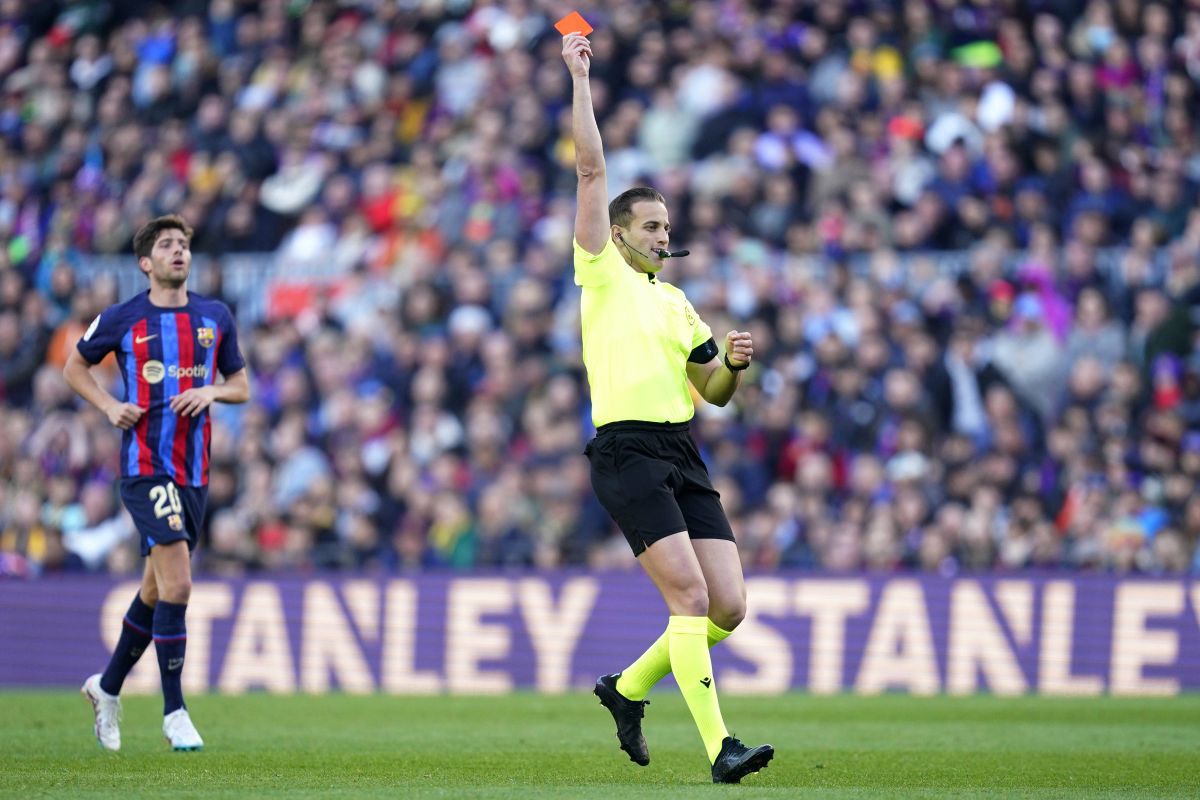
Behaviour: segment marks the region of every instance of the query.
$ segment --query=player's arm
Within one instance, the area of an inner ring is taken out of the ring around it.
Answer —
[[[729,331],[725,341],[725,354],[723,358],[715,357],[704,363],[696,363],[691,361],[687,362],[687,374],[690,381],[706,402],[719,406],[725,406],[730,400],[740,384],[743,370],[732,371],[725,363],[726,359],[734,366],[748,365],[753,355],[752,335],[748,332]]]
[[[250,395],[250,390],[247,369],[243,368],[225,377],[223,382],[187,390],[173,397],[169,402],[170,407],[179,416],[197,416],[214,402],[237,404],[248,402]]]
[[[573,33],[563,37],[562,56],[571,74],[573,83],[572,132],[575,149],[577,178],[577,211],[575,225],[575,238],[584,250],[594,255],[602,251],[610,235],[610,224],[608,216],[606,174],[602,142],[593,107],[589,77],[591,53],[590,42],[581,34]]]
[[[142,408],[136,404],[119,401],[97,382],[91,371],[92,364],[86,360],[76,347],[70,353],[63,369],[64,378],[71,389],[102,412],[113,425],[124,430],[130,428],[138,422],[144,412]]]

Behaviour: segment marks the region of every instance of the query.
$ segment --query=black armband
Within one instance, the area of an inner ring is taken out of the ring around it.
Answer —
[[[701,364],[707,363],[717,356],[719,349],[714,339],[711,336],[709,340],[693,349],[688,358],[689,362]]]

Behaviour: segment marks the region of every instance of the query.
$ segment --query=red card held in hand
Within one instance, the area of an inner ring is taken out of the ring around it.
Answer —
[[[591,32],[593,28],[577,11],[573,11],[555,23],[554,27],[558,30],[561,35],[565,36],[572,33],[579,33],[585,36]]]

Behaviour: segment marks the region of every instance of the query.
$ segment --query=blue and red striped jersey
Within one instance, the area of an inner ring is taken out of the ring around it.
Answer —
[[[186,306],[165,309],[151,304],[148,290],[125,302],[109,307],[95,319],[76,346],[88,363],[97,364],[110,352],[115,352],[125,391],[125,400],[146,409],[136,425],[124,432],[122,447],[122,477],[168,475],[179,485],[200,486],[207,485],[211,427],[208,409],[195,417],[180,417],[169,406],[170,399],[189,389],[214,384],[217,371],[226,376],[240,371],[246,365],[238,346],[236,329],[230,309],[218,300],[189,292]]]

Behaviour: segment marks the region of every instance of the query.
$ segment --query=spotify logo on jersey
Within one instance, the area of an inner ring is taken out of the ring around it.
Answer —
[[[142,372],[142,376],[145,381],[150,384],[156,384],[162,381],[165,375],[165,371],[163,363],[157,360],[149,360],[143,365]]]
[[[180,367],[173,364],[167,368],[167,375],[172,378],[182,378],[186,377],[195,378],[207,378],[209,372],[207,366],[201,364],[190,367]]]
[[[199,364],[188,367],[183,367],[173,364],[165,368],[162,362],[157,360],[149,360],[142,367],[142,377],[148,384],[157,384],[167,377],[174,379],[183,378],[194,378],[207,379],[209,372],[207,365]]]

